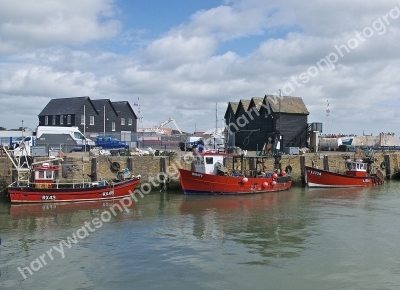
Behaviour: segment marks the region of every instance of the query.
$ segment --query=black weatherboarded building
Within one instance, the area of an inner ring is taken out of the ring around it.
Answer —
[[[116,102],[112,102],[108,99],[91,100],[88,96],[83,97],[68,98],[56,99],[52,99],[46,106],[38,116],[39,120],[39,126],[77,126],[81,132],[96,133],[104,133],[121,132],[125,131],[130,132],[137,132],[137,117],[128,101]]]
[[[309,113],[301,97],[285,96],[282,97],[270,95],[262,98],[253,98],[249,100],[241,100],[237,103],[233,102],[229,102],[225,115],[225,121],[228,131],[228,146],[237,146],[245,150],[257,151],[261,150],[269,141],[274,140],[277,136],[281,136],[280,143],[280,149],[283,151],[285,147],[306,147],[309,129],[308,118]]]

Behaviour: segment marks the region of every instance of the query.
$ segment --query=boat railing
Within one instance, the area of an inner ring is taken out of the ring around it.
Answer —
[[[273,177],[271,176],[275,173],[273,172],[268,171],[252,170],[238,170],[240,169],[235,170],[229,169],[227,174],[229,175],[227,176],[240,177],[254,177],[252,178],[259,177]]]
[[[91,182],[91,181],[73,180],[72,182],[62,183],[57,182],[51,183],[29,182],[14,182],[11,186],[15,185],[19,187],[27,187],[41,189],[75,189],[86,188],[99,187],[108,185],[108,182],[104,180],[102,181]]]

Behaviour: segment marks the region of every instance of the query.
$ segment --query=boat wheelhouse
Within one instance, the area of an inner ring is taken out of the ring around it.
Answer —
[[[364,162],[360,159],[355,159],[357,160],[352,161],[349,159],[347,160],[346,161],[346,175],[350,176],[354,176],[363,177],[367,176],[367,172],[368,164]]]

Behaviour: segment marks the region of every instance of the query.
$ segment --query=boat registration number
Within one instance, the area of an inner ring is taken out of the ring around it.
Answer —
[[[202,177],[203,175],[202,174],[193,172],[192,175],[198,177]]]
[[[114,191],[105,191],[107,192],[102,192],[102,195],[103,197],[112,196],[114,195]]]
[[[314,171],[312,170],[309,172],[313,175],[322,176],[322,173],[318,171]]]
[[[42,195],[42,200],[56,200],[56,196],[54,195]]]

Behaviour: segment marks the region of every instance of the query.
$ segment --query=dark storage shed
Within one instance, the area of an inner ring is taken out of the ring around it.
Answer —
[[[234,119],[232,118],[233,108],[232,102],[228,103],[228,107],[225,116],[225,120],[228,133],[228,147],[229,145],[229,140],[235,140],[234,144],[244,150],[258,151],[262,149],[267,143],[276,138],[280,138],[280,150],[283,151],[285,147],[306,147],[309,129],[308,120],[309,113],[301,97],[285,96],[281,97],[274,95],[267,95],[262,98],[253,98],[249,100],[242,100],[238,103]]]

